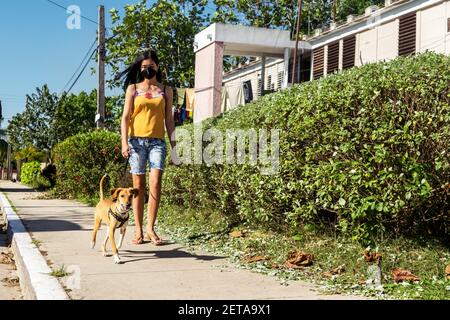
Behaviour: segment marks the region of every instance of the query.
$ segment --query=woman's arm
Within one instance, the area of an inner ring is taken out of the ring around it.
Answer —
[[[170,142],[172,149],[175,148],[176,144],[174,132],[175,130],[175,126],[172,112],[173,102],[173,89],[170,87],[166,87],[166,92],[167,100],[166,98],[165,118],[165,122],[167,133],[169,137]]]
[[[122,155],[126,158],[130,157],[129,156],[128,135],[128,131],[133,100],[134,90],[134,86],[130,85],[127,89],[125,98],[125,102],[121,121],[121,137],[122,151]]]

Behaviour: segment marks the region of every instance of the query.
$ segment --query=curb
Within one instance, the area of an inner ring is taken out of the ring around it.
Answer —
[[[10,204],[4,193],[0,191],[0,205],[4,215],[7,228],[7,233],[8,237],[11,241],[11,246],[16,262],[20,285],[24,300],[69,300],[69,297],[57,279],[49,275],[52,271],[36,246],[32,242],[31,237],[25,228],[21,220]]]

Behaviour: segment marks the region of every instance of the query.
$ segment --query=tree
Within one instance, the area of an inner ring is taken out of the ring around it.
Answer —
[[[373,5],[384,6],[384,0],[333,0],[333,9],[334,7],[332,18],[335,21],[345,21],[346,17],[351,14],[355,15],[359,15],[363,13],[368,6]]]
[[[7,142],[3,139],[0,139],[0,167],[4,167],[6,166],[7,154],[7,150],[8,146]]]
[[[94,90],[90,93],[82,92],[77,95],[73,94],[62,96],[55,111],[54,120],[52,123],[52,133],[55,134],[54,141],[59,142],[64,140],[71,136],[84,131],[89,131],[96,127],[95,120],[95,116],[97,112],[97,91]]]
[[[115,8],[110,11],[112,20],[115,25],[113,29],[114,37],[107,42],[107,62],[111,67],[114,75],[126,65],[131,64],[136,56],[144,50],[151,48],[156,50],[161,64],[161,69],[167,78],[167,82],[175,87],[189,87],[194,85],[194,76],[195,56],[193,48],[194,36],[202,30],[209,18],[205,11],[208,0],[159,0],[150,6],[146,0],[142,0],[137,4],[125,6],[125,13],[122,19]],[[109,79],[108,83],[111,87],[121,85]]]
[[[13,152],[12,157],[12,158],[18,162],[29,162],[34,161],[43,162],[46,158],[46,154],[35,147],[30,145],[31,146],[28,146],[23,149]]]
[[[237,23],[259,27],[270,28],[275,28],[285,30],[291,30],[295,27],[297,1],[289,0],[260,0],[256,1],[240,0],[213,0],[214,3],[217,9],[211,21],[214,22],[233,23]]]
[[[58,96],[54,93],[51,94],[46,84],[41,88],[36,88],[37,92],[26,96],[26,100],[25,111],[14,116],[10,121],[6,130],[9,140],[15,150],[26,148],[30,144],[41,150],[49,151],[54,144],[55,135],[52,131],[51,125],[54,120],[54,116],[58,101]]]
[[[80,132],[85,132],[96,128],[95,121],[95,115],[97,111],[97,91],[93,89],[90,93],[82,92],[78,94],[63,95],[59,98],[55,93],[51,93],[45,84],[42,88],[37,88],[37,92],[27,96],[25,111],[14,116],[7,127],[6,132],[9,136],[9,140],[14,150],[20,150],[30,146],[49,153],[54,145]],[[116,97],[106,98],[106,110],[107,114],[106,121],[108,128],[113,128],[116,116],[113,111],[120,112],[114,107],[120,99]]]

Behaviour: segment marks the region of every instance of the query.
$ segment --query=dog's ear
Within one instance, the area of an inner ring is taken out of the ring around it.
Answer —
[[[135,197],[138,196],[139,192],[139,189],[135,188],[130,188],[130,190],[131,194]]]
[[[116,189],[112,189],[111,192],[111,196],[113,201],[116,201],[118,197],[120,190],[120,188],[114,188]]]

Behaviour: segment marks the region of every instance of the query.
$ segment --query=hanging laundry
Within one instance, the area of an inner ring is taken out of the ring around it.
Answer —
[[[184,88],[176,88],[177,94],[177,106],[180,107],[184,105],[185,105],[186,98],[185,95],[186,89]]]
[[[195,89],[191,88],[190,89],[186,89],[185,93],[186,97],[186,109],[189,110],[194,111],[195,103]]]
[[[239,84],[232,84],[227,87],[227,90],[230,104],[227,107],[228,110],[234,109],[236,107],[241,105],[245,105],[245,104],[243,84],[242,82]]]
[[[181,125],[186,119],[186,110],[183,106],[180,110],[180,118],[179,118]]]
[[[221,113],[225,112],[227,110],[227,106],[229,106],[229,100],[227,88],[224,86],[222,87],[221,102]]]
[[[253,94],[251,80],[246,80],[243,85],[244,93],[244,97],[245,103],[251,103],[249,102],[253,101]]]

